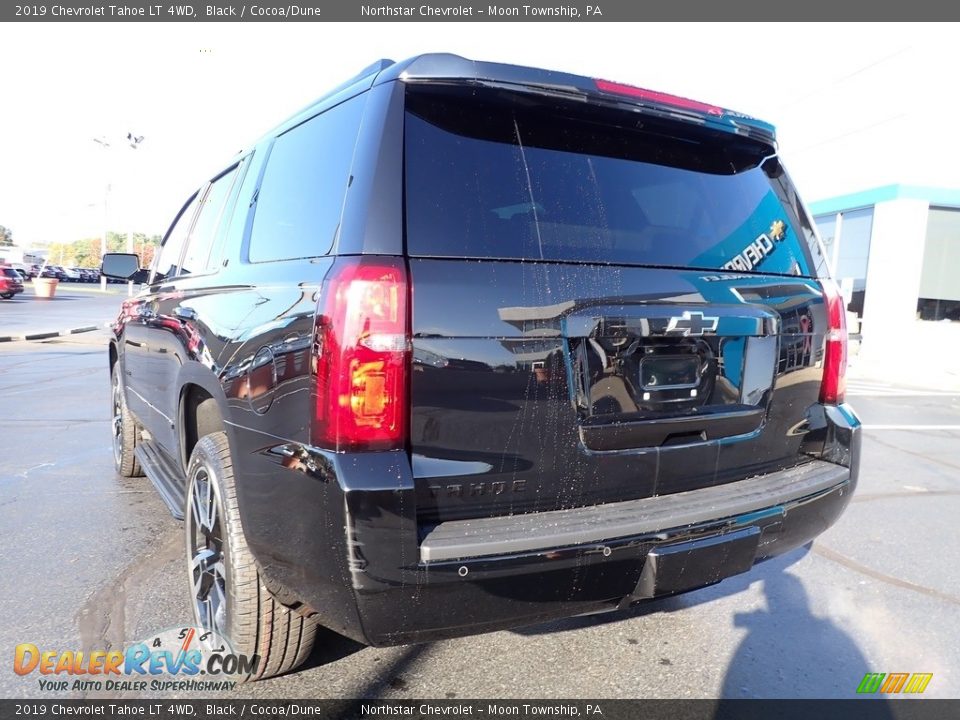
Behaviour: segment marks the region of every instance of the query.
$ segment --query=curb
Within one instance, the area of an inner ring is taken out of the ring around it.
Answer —
[[[84,326],[58,331],[52,331],[37,333],[32,333],[16,335],[0,336],[0,343],[7,342],[11,342],[41,340],[89,332],[110,327],[110,321],[106,321],[101,324]]]
[[[115,285],[109,286],[107,290],[101,291],[99,285],[94,286],[77,283],[69,283],[71,284],[58,286],[58,292],[75,292],[93,294],[103,297],[112,296],[127,296],[126,285],[120,286]]]

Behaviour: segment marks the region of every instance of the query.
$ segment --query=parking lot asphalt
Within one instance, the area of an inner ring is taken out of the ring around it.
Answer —
[[[241,686],[223,697],[542,698],[852,697],[865,672],[933,672],[926,697],[960,697],[960,532],[960,395],[856,379],[848,397],[865,424],[860,486],[843,518],[812,545],[759,565],[750,572],[696,592],[643,604],[621,613],[583,617],[509,631],[417,646],[374,649],[331,635],[324,636],[304,669],[276,679]],[[181,525],[172,519],[147,479],[121,479],[113,473],[110,444],[105,330],[40,342],[11,342],[0,346],[0,523],[6,544],[0,556],[0,648],[8,659],[17,643],[30,642],[49,649],[109,649],[190,621]],[[36,675],[20,677],[6,664],[0,667],[0,697],[43,697]]]
[[[21,339],[25,336],[30,336],[81,330],[85,331],[92,327],[103,327],[105,323],[115,319],[122,300],[126,297],[126,286],[108,285],[107,292],[100,292],[99,285],[91,284],[60,283],[53,298],[37,298],[31,284],[26,282],[24,292],[9,300],[0,300],[0,338],[5,341]]]

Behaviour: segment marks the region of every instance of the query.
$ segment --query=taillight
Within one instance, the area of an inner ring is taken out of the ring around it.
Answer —
[[[598,79],[594,81],[597,88],[602,92],[631,97],[657,104],[675,107],[715,116],[723,116],[725,112],[723,108],[683,97],[605,80]]]
[[[847,362],[847,337],[844,299],[835,283],[831,280],[825,280],[821,282],[823,288],[827,314],[827,328],[823,368],[823,374],[820,392],[820,402],[826,404],[839,404],[844,401],[845,391],[845,377]]]
[[[386,257],[349,257],[336,261],[324,285],[320,302],[315,334],[316,402],[312,438],[316,446],[334,450],[382,450],[403,447],[406,442],[409,350],[407,273],[402,260]]]

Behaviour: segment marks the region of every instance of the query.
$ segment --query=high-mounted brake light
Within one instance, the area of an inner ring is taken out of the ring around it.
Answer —
[[[631,97],[657,104],[679,108],[719,117],[725,115],[725,110],[720,107],[674,95],[600,79],[596,79],[595,83],[598,90],[607,93]]]
[[[847,336],[844,299],[835,283],[831,280],[825,280],[821,282],[823,288],[827,314],[827,330],[823,366],[823,374],[820,392],[820,402],[826,404],[841,404],[845,399],[845,377],[847,362]]]
[[[406,268],[400,259],[386,257],[341,258],[333,267],[323,289],[315,331],[316,400],[312,437],[314,445],[333,450],[382,450],[403,447],[406,441],[408,402],[409,329],[408,324],[408,285]]]

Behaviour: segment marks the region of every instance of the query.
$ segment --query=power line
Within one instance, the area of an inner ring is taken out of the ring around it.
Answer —
[[[789,102],[781,106],[781,110],[788,108],[801,103],[817,95],[826,90],[844,83],[850,79],[871,69],[903,54],[913,49],[911,46],[907,46],[881,58],[865,65],[847,74],[818,87],[800,97]]]
[[[902,113],[856,129],[831,137],[801,148],[790,150],[790,154],[793,155],[820,147],[848,137],[856,135],[897,120],[908,117],[908,113]]]

